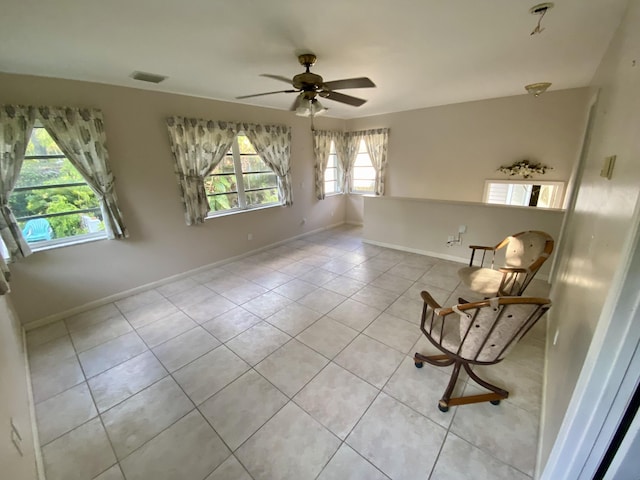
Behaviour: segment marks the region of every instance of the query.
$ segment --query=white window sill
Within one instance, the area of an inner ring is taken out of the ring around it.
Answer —
[[[61,239],[39,242],[28,244],[33,253],[37,252],[49,250],[71,246],[86,243],[108,239],[107,234],[104,232],[95,233],[82,235]]]
[[[209,213],[205,220],[215,219],[216,218],[239,214],[256,211],[269,209],[278,207],[282,207],[285,205],[281,203],[271,204],[258,207],[254,207],[245,209],[238,209],[226,211],[222,211],[214,213]]]
[[[343,195],[343,192],[334,192],[332,193],[327,193],[325,194],[325,198],[327,197],[331,197],[341,195]]]

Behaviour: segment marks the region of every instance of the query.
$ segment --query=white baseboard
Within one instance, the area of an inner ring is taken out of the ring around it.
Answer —
[[[382,242],[371,240],[363,239],[364,242],[370,244],[383,247],[388,248],[424,255],[447,260],[453,261],[459,263],[468,264],[469,260],[468,258],[464,258],[451,255],[442,254],[437,252],[411,248],[399,245]]]
[[[27,391],[28,403],[33,442],[37,476],[38,480],[46,480],[42,452],[39,437],[39,433],[37,425],[35,406],[30,370],[26,337],[26,330],[23,326],[21,330],[22,336],[22,349],[24,357],[25,371]]]
[[[363,242],[378,246],[424,255],[468,265],[469,259],[452,255],[443,254],[438,252],[434,252],[425,250],[411,248],[399,245],[371,240],[363,239]],[[538,280],[548,281],[548,275],[538,273],[533,281]]]
[[[215,262],[184,272],[110,295],[61,312],[46,316],[40,319],[28,322],[23,325],[24,329],[27,331],[47,325],[68,317],[74,315],[99,307],[154,288],[200,273],[209,269],[239,260],[246,257],[317,233],[338,227],[346,223],[343,221],[303,233],[244,253],[239,255]]]

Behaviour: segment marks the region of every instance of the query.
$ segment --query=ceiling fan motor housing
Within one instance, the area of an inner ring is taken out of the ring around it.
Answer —
[[[293,77],[292,82],[293,87],[305,91],[314,91],[322,87],[323,83],[323,78],[319,75],[309,72],[298,74]]]

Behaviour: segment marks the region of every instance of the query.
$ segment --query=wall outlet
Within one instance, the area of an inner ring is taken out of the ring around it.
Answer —
[[[253,234],[251,233],[250,232],[247,236],[247,240],[251,241],[253,238]]]
[[[453,243],[455,240],[455,236],[451,235],[449,235],[447,241],[449,243]]]

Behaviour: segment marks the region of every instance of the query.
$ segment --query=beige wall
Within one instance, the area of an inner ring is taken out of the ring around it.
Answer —
[[[0,477],[13,480],[33,480],[37,478],[31,418],[29,406],[31,402],[28,392],[25,360],[22,337],[22,327],[7,295],[0,297],[0,470]],[[10,426],[12,419],[22,437],[22,447],[23,455],[21,456],[12,443]]]
[[[510,234],[526,230],[542,230],[557,239],[564,214],[563,210],[550,210],[528,207],[515,207],[434,200],[387,197],[364,197],[364,222],[363,237],[378,244],[386,245],[461,262],[468,263],[470,256],[469,245],[494,245]],[[466,225],[467,231],[462,237],[462,244],[450,247],[446,245],[448,235],[457,235],[459,225]],[[538,275],[539,278],[547,278],[552,258],[543,265]],[[500,259],[496,257],[498,264]]]
[[[123,241],[101,241],[37,253],[12,265],[13,301],[22,321],[27,322],[60,312],[172,275],[177,274],[319,228],[345,221],[344,196],[335,196],[321,202],[315,200],[314,187],[312,141],[309,119],[295,116],[292,112],[247,106],[192,97],[84,82],[24,76],[0,74],[0,103],[45,105],[93,106],[103,110],[112,167],[116,178],[116,189],[131,238]],[[288,124],[292,127],[292,173],[294,206],[287,208],[280,207],[217,218],[193,227],[185,226],[164,119],[172,114],[222,120]],[[344,120],[317,118],[317,128],[344,129]],[[247,241],[247,233],[253,233],[253,241]]]
[[[390,127],[386,195],[437,199],[482,202],[485,179],[502,179],[509,178],[495,171],[502,165],[510,164],[517,160],[528,159],[541,162],[554,168],[542,177],[546,180],[568,181],[579,149],[589,91],[585,88],[549,92],[537,98],[530,95],[515,96],[429,108],[357,119],[347,120],[347,130],[383,127]],[[353,201],[346,220],[356,222],[361,218],[361,202]]]
[[[575,208],[568,216],[566,248],[558,262],[558,274],[551,294],[555,304],[549,313],[547,373],[542,424],[541,465],[545,464],[562,422],[598,323],[611,321],[602,310],[606,302],[615,302],[620,285],[611,285],[616,271],[624,267],[629,260],[624,252],[635,220],[634,215],[640,193],[640,170],[638,140],[640,121],[640,67],[634,65],[640,46],[640,1],[633,0],[626,17],[616,34],[592,82],[593,86],[602,88],[595,113],[591,139],[578,192]],[[618,155],[612,180],[608,180],[599,176],[605,156]],[[558,331],[558,343],[554,346],[552,340]]]

